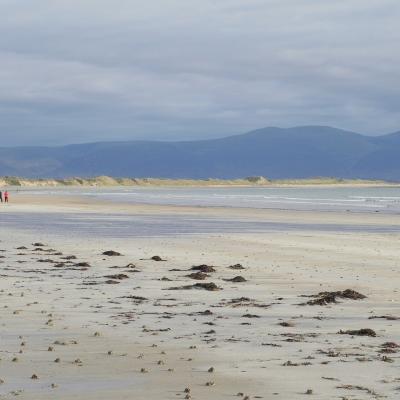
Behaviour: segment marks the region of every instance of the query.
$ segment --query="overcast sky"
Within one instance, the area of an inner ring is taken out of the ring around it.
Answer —
[[[377,134],[400,130],[400,0],[132,0],[0,0],[0,145],[41,144],[50,145],[105,140],[150,139],[182,140],[225,136],[267,126],[329,125],[370,134]]]

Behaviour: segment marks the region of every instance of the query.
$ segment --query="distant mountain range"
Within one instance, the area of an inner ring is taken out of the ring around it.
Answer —
[[[104,142],[53,147],[26,147],[0,148],[0,176],[22,176],[30,178],[61,178],[73,176],[90,177],[102,175],[122,177],[133,177],[184,178],[197,179],[216,178],[231,179],[252,176],[264,176],[271,179],[325,177],[377,179],[400,181],[400,132],[386,135],[373,137],[324,126],[304,126],[285,129],[270,127],[220,139],[172,142],[148,141]]]

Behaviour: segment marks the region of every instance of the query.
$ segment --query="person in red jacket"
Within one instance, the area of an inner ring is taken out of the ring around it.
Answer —
[[[4,199],[5,203],[8,203],[9,201],[9,194],[7,190],[4,192]]]

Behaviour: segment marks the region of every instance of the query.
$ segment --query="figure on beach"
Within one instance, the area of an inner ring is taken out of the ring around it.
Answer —
[[[4,195],[2,191],[0,191],[0,202],[3,203],[3,202],[8,203],[9,201],[9,194],[7,190],[5,192],[4,190]]]

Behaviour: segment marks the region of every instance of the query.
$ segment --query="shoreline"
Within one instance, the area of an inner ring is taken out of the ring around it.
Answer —
[[[134,215],[134,214],[175,215],[183,214],[207,216],[222,216],[228,218],[251,218],[269,221],[294,222],[318,222],[333,223],[339,220],[344,224],[362,223],[367,224],[400,224],[400,214],[382,212],[378,213],[368,211],[362,212],[315,210],[238,207],[177,205],[161,204],[119,202],[85,196],[74,195],[60,196],[49,194],[41,194],[29,195],[29,192],[16,192],[7,206],[14,211],[30,211],[47,212],[51,210],[55,212],[83,211],[90,212],[110,212]],[[0,212],[5,208],[0,208]]]

